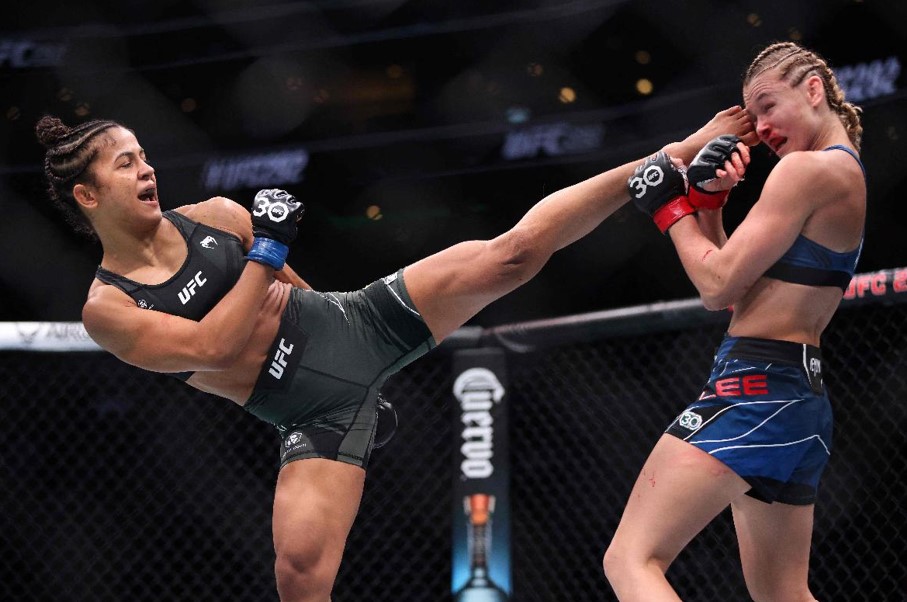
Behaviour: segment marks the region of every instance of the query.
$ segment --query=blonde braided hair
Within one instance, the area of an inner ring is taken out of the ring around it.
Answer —
[[[844,92],[838,83],[836,76],[825,60],[815,52],[808,50],[793,42],[777,42],[768,46],[757,55],[744,74],[743,85],[748,85],[756,76],[773,69],[778,69],[782,81],[789,83],[792,87],[800,84],[808,75],[815,74],[822,79],[828,105],[835,112],[842,123],[852,144],[859,152],[861,143],[863,128],[861,122],[862,109],[852,103],[846,101]]]

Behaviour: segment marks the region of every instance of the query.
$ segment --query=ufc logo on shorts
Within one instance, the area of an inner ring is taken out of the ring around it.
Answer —
[[[185,305],[196,292],[196,288],[201,288],[207,281],[207,279],[201,277],[202,273],[200,270],[187,284],[182,290],[178,292],[178,296],[182,304]]]
[[[285,339],[281,338],[278,348],[269,368],[269,373],[277,379],[282,378],[285,369],[287,365],[287,358],[292,352],[295,345],[291,344],[287,345]]]
[[[716,394],[721,397],[745,395],[764,395],[769,393],[766,373],[739,377],[729,377],[717,380],[714,385]]]
[[[664,173],[660,167],[656,165],[651,165],[644,170],[641,177],[634,177],[630,182],[630,186],[636,190],[635,198],[640,198],[644,196],[649,186],[656,186],[662,183],[664,179]]]

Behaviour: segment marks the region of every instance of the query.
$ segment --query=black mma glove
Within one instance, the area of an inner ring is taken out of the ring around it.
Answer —
[[[258,192],[254,199],[251,213],[254,238],[252,246],[246,258],[267,265],[276,270],[282,269],[289,251],[288,245],[297,237],[297,223],[304,213],[304,206],[292,195],[280,189],[263,189]]]
[[[635,206],[651,216],[662,233],[682,217],[695,213],[695,209],[686,198],[687,185],[684,173],[674,166],[669,155],[663,151],[649,157],[635,169],[633,176],[628,181],[628,189]]]
[[[729,194],[729,190],[710,192],[703,188],[704,184],[716,178],[715,170],[724,168],[725,162],[731,159],[734,152],[739,153],[736,144],[741,141],[737,136],[730,134],[716,137],[706,144],[695,157],[687,171],[687,177],[690,185],[689,196],[690,205],[698,209],[714,210],[723,207]]]

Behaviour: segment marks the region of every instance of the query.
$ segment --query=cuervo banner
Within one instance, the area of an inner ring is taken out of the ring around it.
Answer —
[[[508,397],[505,353],[500,349],[471,349],[455,352],[453,360],[452,411],[454,442],[453,548],[452,593],[455,601],[482,600],[508,600],[511,589],[509,479]]]

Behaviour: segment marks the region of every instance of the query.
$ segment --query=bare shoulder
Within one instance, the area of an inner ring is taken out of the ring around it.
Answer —
[[[181,206],[176,211],[195,221],[233,234],[245,243],[251,241],[252,234],[250,213],[247,209],[238,203],[226,197],[217,196],[196,204]]]
[[[846,188],[853,185],[855,181],[859,183],[862,179],[861,171],[858,163],[848,154],[841,152],[815,151],[797,151],[789,154],[782,158],[773,170],[771,176],[779,175],[786,178],[794,178],[807,181],[812,186],[819,189],[830,187],[834,189]]]
[[[137,309],[138,307],[133,299],[116,287],[99,281],[95,280],[89,289],[88,295],[82,310],[82,319],[84,327],[93,340],[103,347],[109,349],[112,342],[112,336],[122,324],[123,314],[131,309]]]

